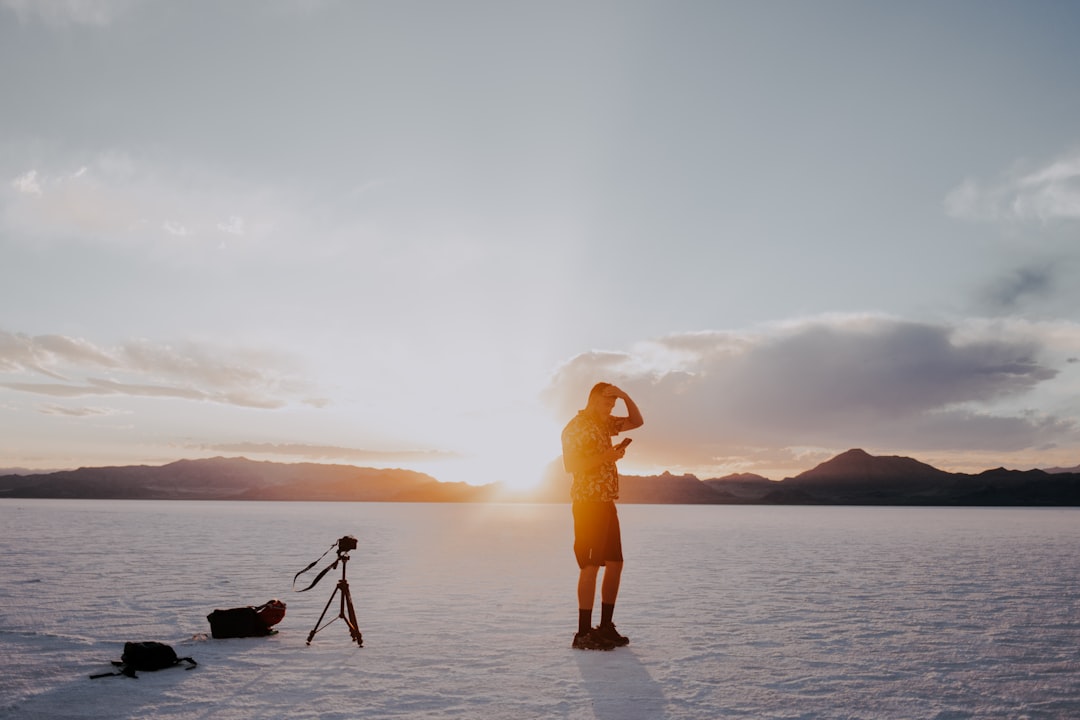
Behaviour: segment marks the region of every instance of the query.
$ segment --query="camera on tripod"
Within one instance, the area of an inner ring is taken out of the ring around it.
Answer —
[[[353,536],[347,535],[340,538],[337,542],[337,551],[339,555],[346,553],[357,548],[358,544],[357,539]]]
[[[350,558],[347,553],[359,547],[355,536],[347,535],[340,538],[325,551],[322,556],[295,575],[293,581],[294,590],[298,578],[314,567],[336,547],[338,557],[328,567],[324,568],[306,588],[296,592],[304,592],[311,589],[331,570],[341,565],[341,576],[322,613],[306,639],[309,646],[316,633],[337,619],[342,619],[348,627],[351,637],[359,647],[363,647],[362,635],[359,629],[346,574],[346,567]],[[334,599],[340,595],[339,614],[324,624],[323,621]]]

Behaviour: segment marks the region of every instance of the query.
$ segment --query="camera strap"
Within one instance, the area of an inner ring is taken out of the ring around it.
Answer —
[[[337,567],[340,558],[336,560],[330,565],[323,569],[307,587],[301,590],[296,590],[295,586],[298,578],[302,575],[310,570],[318,564],[330,551],[335,549],[338,543],[334,543],[330,547],[324,554],[295,575],[292,586],[294,592],[303,592],[312,588],[331,570]]]

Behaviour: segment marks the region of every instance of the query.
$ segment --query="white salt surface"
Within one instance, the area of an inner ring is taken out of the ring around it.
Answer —
[[[583,718],[1080,718],[1080,511],[1073,509],[967,509],[621,506],[627,562],[615,620],[632,644],[607,653],[571,650],[576,614],[569,506],[63,501],[0,500],[0,718]],[[292,576],[345,534],[359,538],[347,570],[365,646],[357,648],[340,619],[304,642],[335,588],[336,571],[307,593],[290,592]],[[279,634],[266,638],[211,640],[206,615],[213,609],[260,604],[274,596],[289,604]],[[89,674],[108,671],[127,640],[160,640],[197,659],[199,667],[89,680]]]

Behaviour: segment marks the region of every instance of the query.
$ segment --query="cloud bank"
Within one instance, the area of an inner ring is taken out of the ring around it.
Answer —
[[[1049,444],[1078,435],[1073,420],[1012,409],[1030,392],[1058,377],[1060,371],[1049,363],[1048,342],[1072,348],[1080,341],[1080,328],[1057,329],[1057,338],[1026,324],[949,326],[870,316],[817,318],[765,329],[755,333],[707,332],[667,336],[622,353],[589,353],[575,357],[558,370],[547,392],[547,401],[565,418],[582,406],[589,386],[597,380],[609,380],[624,387],[645,411],[647,428],[635,449],[637,457],[657,467],[717,467],[745,465],[753,455],[797,454],[799,448],[844,449],[857,446],[952,451],[994,450],[1003,452]]]
[[[325,400],[312,396],[310,384],[298,375],[291,359],[267,351],[229,348],[191,342],[174,345],[142,340],[131,341],[112,348],[99,347],[83,339],[56,335],[32,336],[0,330],[0,388],[58,398],[101,396],[150,397],[204,401],[244,407],[271,409],[297,402],[315,406],[325,404]],[[32,381],[35,376],[43,376],[51,382]],[[57,414],[56,406],[49,406],[49,414]]]

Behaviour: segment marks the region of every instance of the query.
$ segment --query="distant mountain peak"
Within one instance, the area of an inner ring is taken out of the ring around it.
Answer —
[[[929,478],[948,477],[949,473],[908,457],[898,456],[874,456],[859,448],[855,448],[844,452],[793,478],[797,481],[892,481],[916,478],[922,479]]]
[[[725,475],[719,478],[715,478],[715,480],[722,481],[763,481],[772,482],[766,477],[755,473],[743,472]]]
[[[852,448],[836,456],[834,460],[845,458],[870,458],[874,457],[864,450],[860,448]]]

